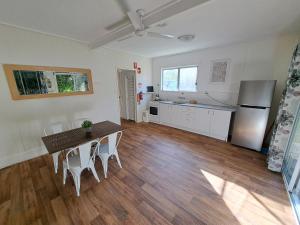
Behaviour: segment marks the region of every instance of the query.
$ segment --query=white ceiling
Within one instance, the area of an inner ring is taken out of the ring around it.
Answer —
[[[108,33],[108,31],[104,28],[123,19],[125,15],[116,0],[0,0],[0,23],[8,24],[30,29],[33,30],[65,37],[89,43]],[[175,0],[127,0],[131,10],[142,8],[149,12],[165,4]]]
[[[246,40],[268,35],[289,32],[300,32],[300,0],[213,0],[171,17],[165,20],[168,25],[162,28],[153,25],[149,30],[178,36],[184,34],[196,34],[196,40],[186,43],[175,40],[168,40],[146,37],[141,38],[135,37],[121,42],[115,41],[106,45],[107,47],[152,57],[183,52],[198,49],[217,46]],[[88,43],[90,43],[109,33],[105,28],[106,27],[123,19],[125,15],[115,0],[0,0],[0,23],[8,24],[24,28],[66,37]],[[142,8],[149,12],[158,8],[165,4],[175,0],[127,0],[132,10]]]
[[[300,0],[211,0],[211,1],[176,15],[166,20],[168,26],[163,28],[153,26],[150,30],[178,36],[184,34],[195,34],[196,38],[193,42],[185,43],[178,40],[164,40],[147,37],[140,38],[136,37],[120,42],[116,41],[106,45],[111,48],[118,49],[143,55],[153,57],[184,52],[211,47],[224,45],[261,37],[269,35],[290,32],[300,32]]]

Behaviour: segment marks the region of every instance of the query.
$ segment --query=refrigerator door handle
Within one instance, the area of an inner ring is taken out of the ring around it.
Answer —
[[[247,108],[260,109],[266,109],[269,107],[258,106],[244,105],[240,105],[240,107]]]

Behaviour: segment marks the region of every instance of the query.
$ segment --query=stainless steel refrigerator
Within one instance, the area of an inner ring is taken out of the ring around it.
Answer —
[[[238,101],[238,106],[234,121],[231,143],[237,145],[241,146],[258,151],[261,151],[263,141],[267,124],[268,118],[273,96],[276,83],[276,80],[255,80],[253,81],[241,81],[239,94]]]

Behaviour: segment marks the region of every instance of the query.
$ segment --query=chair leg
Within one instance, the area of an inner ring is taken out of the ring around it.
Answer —
[[[73,176],[74,181],[77,195],[79,198],[80,194],[80,174],[72,174]]]
[[[57,174],[58,170],[58,159],[60,152],[55,152],[57,153],[53,153],[52,155],[54,166],[55,174]]]
[[[100,183],[100,180],[95,169],[94,164],[90,165],[90,168],[89,168],[92,172],[94,176],[98,183],[99,181]]]
[[[108,163],[108,158],[105,158],[101,160],[102,162],[102,164],[104,172],[104,177],[107,178]]]
[[[63,183],[65,186],[67,175],[67,169],[65,166],[63,169]]]
[[[77,178],[77,183],[78,187],[77,192],[77,196],[80,196],[80,174]]]
[[[119,167],[122,168],[122,167],[119,157],[118,152],[115,153],[115,154]]]

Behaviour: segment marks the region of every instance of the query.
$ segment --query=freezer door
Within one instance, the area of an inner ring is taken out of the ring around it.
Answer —
[[[261,151],[263,141],[269,113],[270,108],[256,108],[242,107],[240,106],[236,112],[236,116],[234,121],[234,125],[231,143],[237,145],[256,150],[257,151]]]
[[[238,101],[238,105],[259,106],[266,107],[270,107],[271,105],[272,100],[276,82],[275,80],[255,80],[253,81],[241,81]]]

